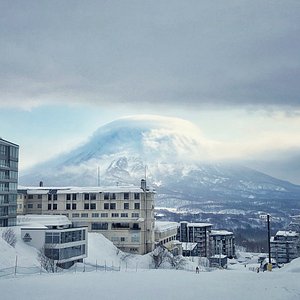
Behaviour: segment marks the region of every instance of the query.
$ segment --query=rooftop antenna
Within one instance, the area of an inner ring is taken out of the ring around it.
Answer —
[[[100,187],[100,167],[98,164],[97,171],[97,186]]]

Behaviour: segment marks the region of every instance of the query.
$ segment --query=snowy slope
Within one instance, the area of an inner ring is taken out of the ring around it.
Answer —
[[[0,276],[0,290],[1,299],[10,300],[20,299],[29,300],[67,299],[80,300],[87,298],[91,300],[96,299],[142,299],[149,300],[154,298],[167,299],[201,299],[205,300],[218,299],[229,300],[242,299],[249,300],[253,299],[278,300],[290,300],[299,299],[300,295],[299,281],[300,277],[300,258],[295,260],[281,269],[275,269],[271,272],[262,272],[258,273],[251,271],[251,267],[256,267],[257,256],[249,253],[241,253],[238,260],[232,260],[233,265],[229,266],[228,270],[215,270],[211,272],[201,272],[197,274],[193,271],[181,270],[149,269],[149,255],[142,256],[136,255],[126,255],[120,251],[100,234],[92,233],[89,237],[89,257],[85,261],[86,265],[92,264],[96,261],[101,265],[103,261],[110,262],[115,265],[121,264],[128,258],[127,262],[132,268],[122,266],[121,271],[117,272],[102,271],[94,272],[80,272],[78,267],[77,273],[74,268],[69,273],[45,274],[26,275],[8,276]],[[18,233],[19,228],[15,227],[18,237],[17,245],[15,249],[9,246],[0,237],[0,269],[15,265],[15,256],[18,255],[19,265],[28,266],[37,265],[37,251],[23,243]],[[237,262],[241,258],[241,263]],[[243,267],[246,262],[247,267]]]

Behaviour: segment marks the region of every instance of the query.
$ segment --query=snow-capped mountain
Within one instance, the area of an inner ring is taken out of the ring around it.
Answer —
[[[158,203],[162,204],[173,203],[173,206],[201,203],[211,201],[223,202],[230,201],[249,203],[259,200],[278,199],[284,200],[293,199],[300,199],[300,187],[245,167],[236,164],[220,163],[209,163],[211,150],[215,145],[203,137],[198,127],[187,121],[180,119],[146,115],[121,118],[101,127],[94,133],[86,143],[68,153],[34,167],[20,178],[20,185],[36,185],[42,180],[47,185],[81,185],[94,186],[98,184],[99,180],[101,185],[116,184],[138,184],[141,178],[147,177],[148,184],[153,185],[158,191]]]

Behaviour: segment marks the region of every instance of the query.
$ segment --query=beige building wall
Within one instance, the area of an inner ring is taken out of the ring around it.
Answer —
[[[18,214],[61,214],[66,215],[76,226],[88,226],[89,232],[99,232],[114,243],[120,249],[127,252],[142,254],[150,252],[154,249],[154,191],[150,189],[143,189],[138,187],[90,188],[60,188],[38,187],[32,187],[18,190]]]

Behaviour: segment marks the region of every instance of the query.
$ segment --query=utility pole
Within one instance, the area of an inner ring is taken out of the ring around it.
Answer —
[[[270,216],[271,215],[267,214],[267,218],[268,232],[268,250],[269,260],[269,264],[271,264],[271,256],[270,241]]]

